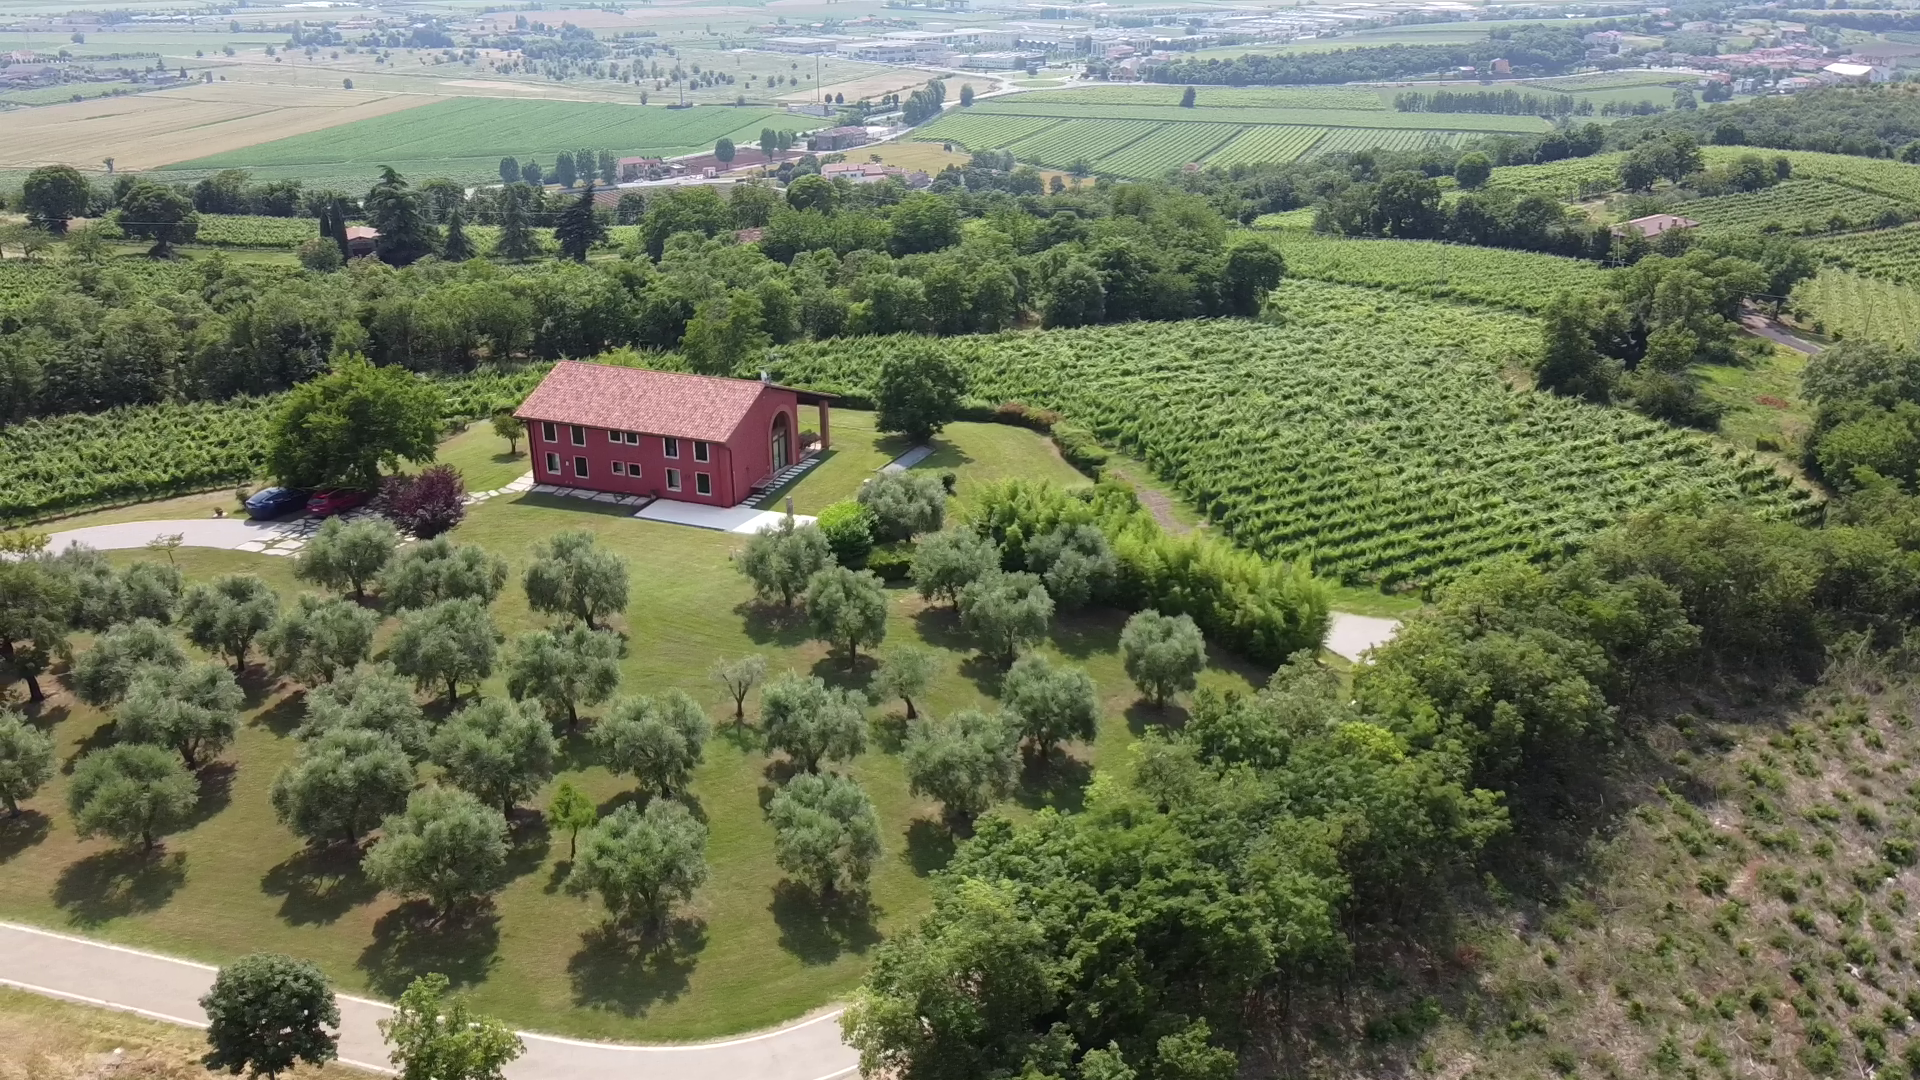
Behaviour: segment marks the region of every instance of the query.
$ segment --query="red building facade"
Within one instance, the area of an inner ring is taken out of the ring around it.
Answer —
[[[740,380],[571,361],[559,362],[514,414],[526,424],[537,483],[730,507],[747,501],[783,469],[828,446],[829,396],[774,385],[770,380]],[[817,406],[819,423],[817,448],[803,438],[800,407]]]

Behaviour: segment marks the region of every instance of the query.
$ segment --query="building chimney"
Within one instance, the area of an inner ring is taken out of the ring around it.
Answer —
[[[763,369],[760,374],[760,381],[767,386],[771,384],[771,373],[765,369]]]

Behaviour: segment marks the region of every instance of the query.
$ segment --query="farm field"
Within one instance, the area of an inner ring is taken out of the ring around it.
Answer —
[[[317,220],[305,217],[280,217],[247,215],[199,214],[195,243],[206,246],[279,249],[292,248],[318,235]],[[118,230],[108,224],[109,235],[118,235]]]
[[[1241,87],[1197,86],[1195,107],[1251,107],[1386,110],[1380,92],[1369,88],[1329,87]],[[992,100],[1015,105],[1050,103],[1073,104],[1179,106],[1185,87],[1177,85],[1136,84],[1126,85],[1096,85],[1072,89],[1044,90]]]
[[[1560,290],[1598,290],[1608,272],[1590,262],[1545,254],[1426,241],[1348,238],[1295,230],[1278,237],[1290,277],[1386,289],[1421,297],[1454,299],[1537,314]]]
[[[1807,242],[1809,248],[1830,264],[1871,277],[1906,283],[1920,282],[1920,222],[1892,228],[1814,239]]]
[[[41,106],[142,92],[150,89],[148,84],[125,81],[104,82],[72,82],[59,85],[11,91],[0,93],[0,105]]]
[[[302,135],[413,109],[432,99],[333,89],[277,88],[214,83],[115,98],[0,112],[0,168],[21,169],[57,162],[95,170],[110,156],[121,170],[150,169],[193,158],[241,149],[266,140]]]
[[[1680,86],[1694,81],[1693,77],[1678,73],[1646,70],[1625,70],[1523,80],[1518,85],[1539,90],[1571,94],[1596,91],[1639,88],[1654,86]]]
[[[206,799],[191,828],[168,838],[165,858],[145,866],[120,857],[106,841],[77,841],[62,806],[67,780],[60,776],[28,807],[46,814],[47,831],[11,855],[0,881],[0,915],[216,962],[261,949],[312,958],[346,991],[392,996],[423,970],[444,971],[485,1011],[518,1025],[582,1037],[674,1040],[736,1033],[787,1020],[851,990],[876,943],[925,908],[929,875],[950,857],[953,841],[933,804],[909,794],[892,735],[897,707],[874,708],[876,739],[847,769],[874,797],[883,841],[865,910],[826,909],[782,882],[762,804],[782,771],[753,731],[735,732],[706,670],[714,660],[759,652],[774,672],[817,673],[838,685],[865,688],[871,668],[850,671],[809,638],[803,623],[750,602],[750,587],[728,561],[740,537],[607,515],[575,500],[525,496],[477,505],[452,537],[506,557],[510,583],[492,609],[507,636],[548,624],[528,609],[519,582],[533,544],[563,529],[584,529],[629,561],[633,602],[614,625],[633,639],[621,667],[624,696],[684,689],[704,705],[718,726],[688,791],[709,829],[710,880],[684,909],[670,947],[649,956],[603,933],[600,905],[562,892],[569,846],[526,814],[516,832],[509,882],[486,919],[436,933],[349,866],[315,855],[276,821],[268,802],[269,783],[293,755],[304,695],[254,667],[240,736],[226,754],[219,796]],[[1118,657],[1119,613],[1096,609],[1060,618],[1039,651],[1089,672],[1100,702],[1099,738],[1067,762],[1028,770],[1008,810],[1078,805],[1090,769],[1123,760],[1136,733],[1182,715],[1138,705]],[[974,651],[945,604],[929,609],[906,589],[889,591],[886,651],[911,642],[932,649],[942,667],[919,706],[940,713],[994,704],[998,674],[969,661]],[[958,499],[1002,472],[1085,485],[1036,434],[1000,425],[955,424],[935,444],[959,475]],[[837,455],[865,467],[811,475],[798,498],[842,499],[904,444],[874,434],[869,414],[836,411]],[[585,738],[565,738],[558,777],[521,804],[542,807],[560,779],[578,784],[604,811],[632,799],[633,780],[609,774]],[[289,559],[185,548],[174,556],[191,582],[235,572],[258,574],[289,601],[299,592]],[[62,758],[103,739],[106,714],[57,694],[52,731]],[[1245,692],[1258,672],[1217,654],[1200,685]],[[505,679],[498,671],[480,687],[483,697],[503,698]],[[122,564],[150,556],[128,551],[111,556]]]
[[[1347,583],[1400,585],[1444,579],[1461,568],[1504,553],[1539,554],[1578,541],[1630,512],[1686,489],[1785,516],[1801,498],[1771,466],[1714,441],[1621,411],[1511,388],[1500,376],[1537,346],[1538,325],[1522,316],[1289,277],[1270,304],[1283,326],[1229,321],[1146,327],[1135,325],[944,340],[892,339],[887,349],[937,348],[968,369],[977,396],[1054,408],[1142,461],[1241,545],[1275,558],[1310,558],[1316,571]],[[777,376],[803,385],[870,391],[874,344],[827,342],[785,347]]]
[[[1790,304],[1804,322],[1830,337],[1877,341],[1897,345],[1910,345],[1920,338],[1920,290],[1830,267],[1796,286]]]
[[[718,137],[757,139],[762,128],[769,126],[802,132],[819,126],[824,122],[764,108],[709,106],[674,112],[661,107],[605,103],[524,101],[474,98],[436,101],[419,109],[320,134],[292,137],[180,163],[179,169],[251,168],[267,179],[281,171],[314,167],[355,168],[366,177],[387,163],[415,177],[445,176],[456,179],[495,178],[502,156],[547,158],[582,146],[610,148],[619,156],[683,154],[710,148]]]
[[[964,111],[964,115],[1048,117],[1058,119],[1126,119],[1170,123],[1193,122],[1203,123],[1274,124],[1332,127],[1525,133],[1546,131],[1550,125],[1539,117],[1468,113],[1404,113],[1383,109],[1295,108],[1220,105],[1185,108],[1173,105],[1025,102],[1026,94],[981,101]]]
[[[1910,210],[1907,205],[1886,196],[1819,180],[1794,178],[1756,192],[1689,200],[1675,210],[1702,223],[1705,228],[1721,231],[1761,232],[1768,231],[1797,235],[1867,227],[1883,220],[1899,221]]]

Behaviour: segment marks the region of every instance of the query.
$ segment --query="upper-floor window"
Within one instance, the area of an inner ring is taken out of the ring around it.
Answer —
[[[551,422],[542,422],[542,436],[544,441],[549,442],[557,442],[558,438],[557,427],[555,423]]]
[[[705,441],[696,440],[693,444],[694,459],[698,462],[708,462],[710,459],[710,444]]]
[[[680,457],[680,439],[672,437],[663,437],[663,451],[665,458],[676,459]]]
[[[640,439],[639,434],[635,432],[624,432],[624,442],[628,445],[638,446]]]
[[[573,445],[578,446],[587,446],[587,428],[581,425],[570,425],[571,431],[571,440]]]

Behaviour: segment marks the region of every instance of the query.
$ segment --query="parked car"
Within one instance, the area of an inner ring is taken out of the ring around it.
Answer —
[[[360,506],[368,502],[369,494],[363,491],[336,489],[324,489],[314,494],[306,503],[306,512],[311,515],[321,517],[329,517]]]
[[[271,519],[282,515],[298,508],[307,500],[309,493],[301,490],[277,486],[263,488],[246,499],[244,505],[249,517],[256,519]]]

